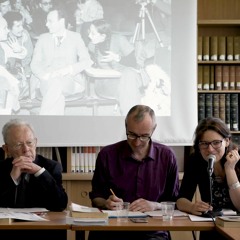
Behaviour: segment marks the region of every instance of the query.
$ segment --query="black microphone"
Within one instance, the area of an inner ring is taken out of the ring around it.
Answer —
[[[212,154],[211,154],[207,156],[208,164],[208,170],[209,176],[211,176],[213,172],[213,166],[216,159],[216,156]]]
[[[209,191],[210,189],[210,205],[212,205],[212,180],[213,166],[216,159],[216,156],[212,154],[211,154],[207,156],[208,166],[208,170],[207,168],[208,172],[210,181]],[[213,209],[213,211],[209,211],[205,212],[202,213],[202,217],[213,218],[217,216],[222,216],[223,214],[221,209],[216,209],[218,210]]]

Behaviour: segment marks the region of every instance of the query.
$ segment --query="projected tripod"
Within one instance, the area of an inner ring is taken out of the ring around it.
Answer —
[[[142,39],[143,40],[145,40],[145,35],[146,31],[145,26],[146,28],[146,21],[145,16],[147,15],[149,21],[154,32],[161,47],[163,47],[163,44],[160,38],[153,21],[147,8],[146,7],[148,3],[148,1],[142,1],[144,2],[140,2],[141,7],[139,12],[139,16],[140,20],[137,24],[135,29],[133,38],[132,42],[135,43],[135,41],[140,39],[140,33],[141,31]]]

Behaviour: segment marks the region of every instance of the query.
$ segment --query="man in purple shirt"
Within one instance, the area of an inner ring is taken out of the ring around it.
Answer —
[[[150,107],[143,105],[136,105],[129,110],[125,122],[127,139],[105,147],[99,153],[96,162],[96,166],[92,182],[92,190],[90,193],[90,197],[93,206],[98,208],[116,210],[117,205],[124,201],[130,202],[130,211],[139,211],[143,212],[161,209],[161,201],[175,201],[179,190],[179,183],[177,162],[175,155],[172,150],[168,147],[152,140],[151,137],[157,125],[154,112]],[[123,232],[114,232],[89,232],[89,240],[97,239],[114,240],[122,239],[126,240],[135,238],[142,240],[170,239],[169,233],[160,231],[156,232]],[[110,189],[116,194],[112,195]]]

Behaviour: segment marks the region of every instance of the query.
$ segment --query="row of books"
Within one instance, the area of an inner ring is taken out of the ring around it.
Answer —
[[[78,146],[76,147],[71,147],[71,172],[78,173],[90,173],[94,172],[95,168],[96,159],[97,155],[102,147],[98,146],[84,146],[82,147]]]
[[[240,90],[240,65],[199,65],[198,68],[198,90]]]
[[[206,117],[212,116],[220,118],[225,122],[231,131],[239,131],[239,94],[237,93],[199,93],[198,96],[198,120],[200,120]]]
[[[43,156],[44,157],[49,159],[53,159],[57,161],[62,164],[61,155],[59,151],[59,148],[57,147],[37,147],[36,149],[36,153]]]
[[[236,60],[236,61],[240,60],[240,36],[198,36],[198,60],[201,61],[219,61],[217,60],[224,61],[229,61]]]
[[[52,159],[53,155],[53,148],[51,147],[37,147],[36,152],[36,153],[45,157],[45,158]]]

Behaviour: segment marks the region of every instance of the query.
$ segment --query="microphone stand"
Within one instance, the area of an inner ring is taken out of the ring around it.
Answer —
[[[218,209],[214,210],[214,208],[211,212],[209,209],[209,211],[202,213],[202,217],[213,218],[215,218],[217,216],[222,216],[223,214],[221,210],[216,210]],[[210,185],[209,183],[210,195],[210,205],[212,205],[213,198],[212,193],[212,182],[213,184],[212,175],[212,169],[208,169],[209,175],[209,179]]]

